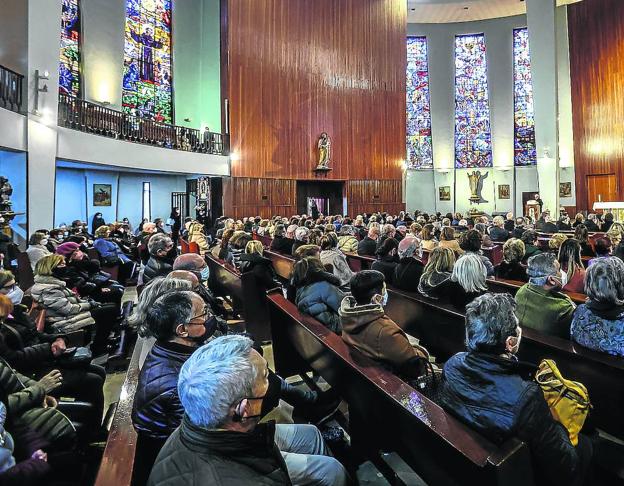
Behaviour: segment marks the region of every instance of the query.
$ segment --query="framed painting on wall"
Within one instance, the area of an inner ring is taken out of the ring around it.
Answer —
[[[112,206],[112,184],[93,184],[93,206]]]
[[[571,182],[561,182],[559,186],[559,197],[562,198],[567,198],[572,197],[572,186]]]
[[[440,187],[439,188],[439,200],[442,201],[450,201],[451,197],[450,186],[442,186]]]
[[[498,185],[498,198],[502,200],[506,200],[510,199],[510,185],[506,184],[500,184],[502,185]]]

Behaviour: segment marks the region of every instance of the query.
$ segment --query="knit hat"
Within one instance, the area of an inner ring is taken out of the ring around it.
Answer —
[[[73,242],[67,242],[62,244],[61,244],[57,247],[56,252],[56,253],[65,257],[70,257],[74,252],[80,248],[80,244]]]

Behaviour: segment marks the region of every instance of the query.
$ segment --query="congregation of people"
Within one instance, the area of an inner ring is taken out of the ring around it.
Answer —
[[[207,259],[211,258],[252,275],[264,289],[281,288],[302,313],[312,316],[354,348],[412,384],[426,373],[431,359],[426,344],[405,333],[385,312],[391,287],[449,305],[466,316],[466,351],[438,364],[442,378],[435,400],[447,411],[497,444],[514,435],[529,445],[538,483],[590,484],[593,430],[588,427],[573,446],[564,426],[553,417],[538,385],[529,379],[516,357],[524,329],[533,329],[603,353],[624,357],[624,228],[609,215],[561,216],[554,224],[546,212],[537,222],[525,217],[414,213],[331,216],[219,218],[209,227],[190,217],[183,221],[176,207],[168,220],[142,221],[134,231],[128,220],[107,224],[98,212],[90,226],[80,221],[32,234],[26,253],[35,279],[32,288],[20,289],[15,267],[0,271],[0,422],[6,417],[5,437],[11,434],[15,443],[13,465],[0,470],[0,476],[25,482],[44,477],[66,480],[62,468],[77,463],[83,446],[106,438],[103,425],[105,368],[91,360],[114,352],[121,330],[135,331],[144,342],[132,415],[141,453],[136,459],[149,474],[141,480],[150,485],[206,483],[223,484],[349,484],[352,479],[324,441],[320,429],[336,412],[342,399],[333,388],[320,392],[292,384],[272,371],[258,341],[232,324],[238,318],[222,297],[214,296]],[[276,274],[266,249],[295,259],[291,277],[286,281]],[[277,423],[264,420],[283,400],[292,406],[294,423]],[[488,284],[493,279],[512,281],[520,286],[515,296],[490,292]],[[136,286],[140,294],[130,317],[124,320],[121,303],[127,288]],[[88,403],[88,411],[75,416],[62,412],[61,396]],[[347,256],[370,257],[370,269],[353,271]],[[38,331],[32,308],[45,311],[45,328]],[[70,345],[68,337],[80,332],[84,340],[80,346]],[[494,246],[502,250],[500,262],[489,259]],[[570,295],[585,295],[586,302],[577,306]],[[196,244],[196,252],[180,252],[182,245]],[[107,270],[117,270],[115,280]]]

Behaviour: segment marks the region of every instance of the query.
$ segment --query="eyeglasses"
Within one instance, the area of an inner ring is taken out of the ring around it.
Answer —
[[[200,323],[196,322],[192,322],[193,320],[207,316],[211,316],[212,318],[213,314],[209,311],[210,310],[204,309],[204,312],[191,318],[189,322],[187,323],[190,325],[203,325],[203,322]]]

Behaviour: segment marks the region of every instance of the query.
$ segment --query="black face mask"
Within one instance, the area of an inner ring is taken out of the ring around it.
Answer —
[[[276,374],[269,370],[268,381],[268,388],[266,394],[261,397],[246,397],[242,399],[255,400],[263,400],[260,413],[261,414],[244,417],[240,416],[237,412],[234,413],[232,421],[239,422],[247,421],[251,419],[255,419],[260,420],[274,409],[276,408],[279,403],[281,392],[281,379]]]
[[[209,315],[204,323],[205,333],[200,336],[190,336],[187,338],[195,342],[203,344],[204,342],[214,334],[218,326],[217,318],[213,315]]]
[[[67,268],[65,267],[57,267],[53,269],[52,274],[55,277],[62,280],[66,277],[67,273]]]

